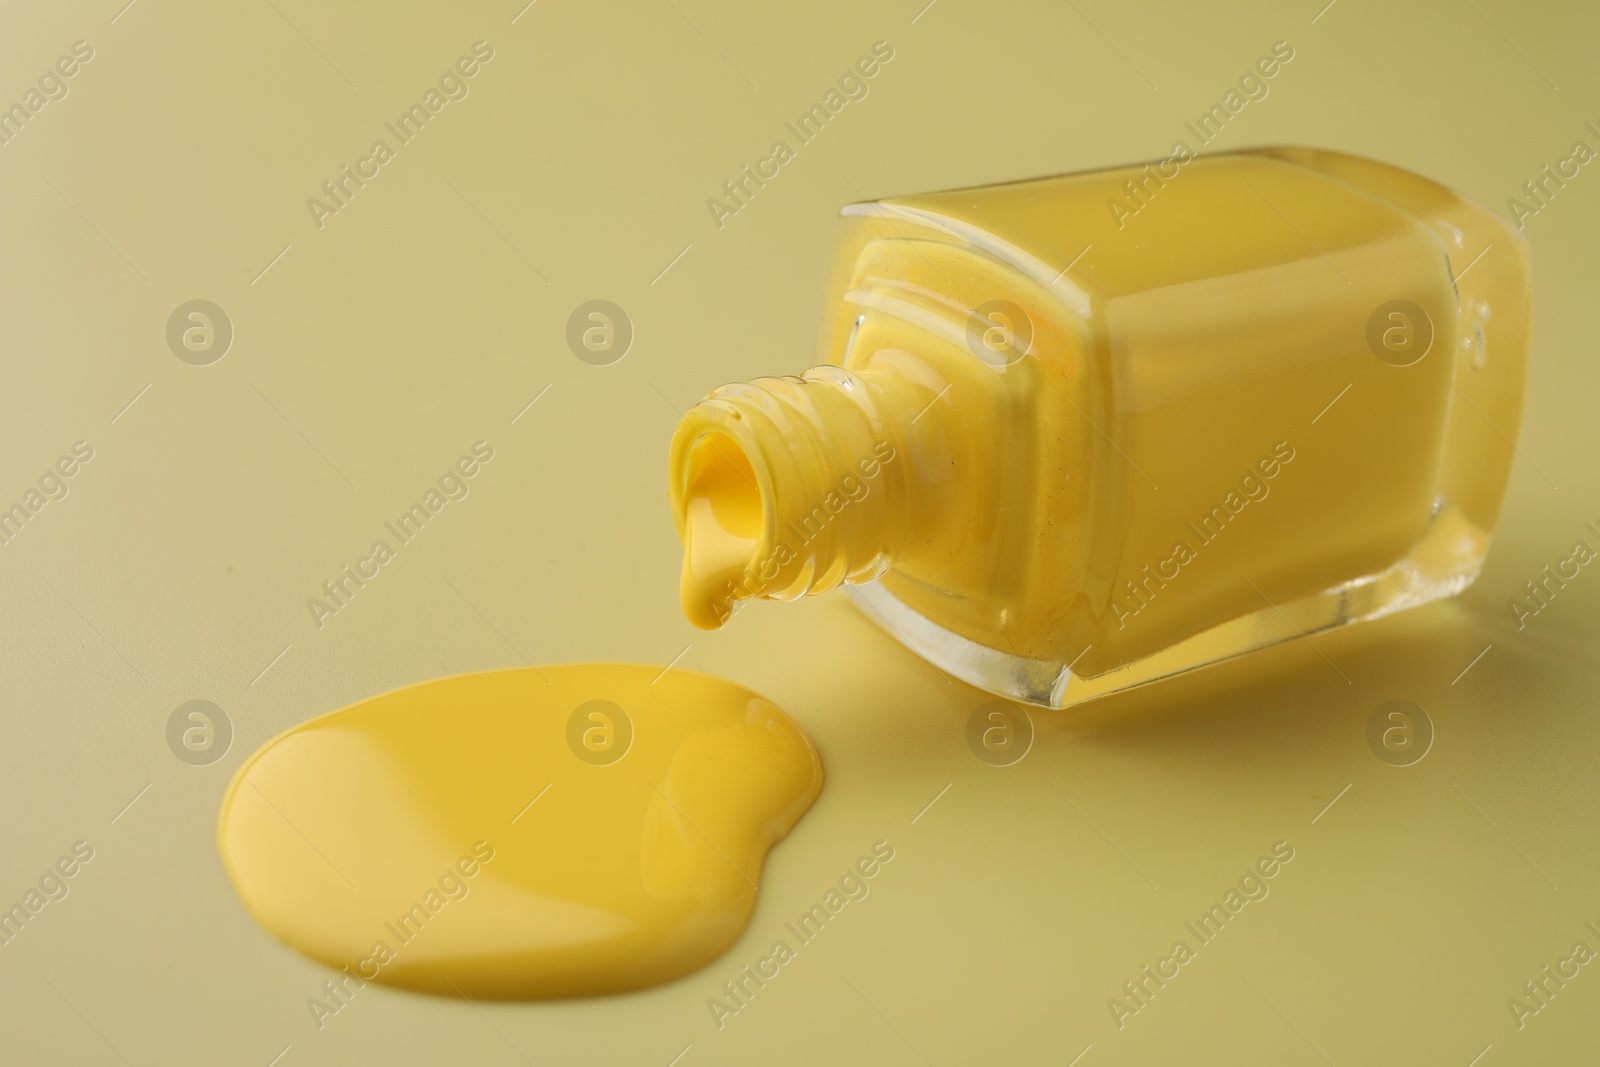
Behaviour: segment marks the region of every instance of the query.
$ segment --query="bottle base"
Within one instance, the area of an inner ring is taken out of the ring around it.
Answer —
[[[1263,605],[1261,610],[1222,624],[1140,660],[1089,678],[1073,673],[1073,662],[1031,659],[993,649],[941,627],[903,603],[879,583],[846,586],[869,617],[913,651],[956,678],[997,695],[1028,704],[1056,708],[1072,706],[1148,684],[1270,646],[1320,633],[1353,622],[1373,619],[1460,593],[1476,579],[1488,549],[1489,534],[1467,520],[1458,507],[1441,501],[1422,539],[1408,556],[1382,572],[1292,602]]]

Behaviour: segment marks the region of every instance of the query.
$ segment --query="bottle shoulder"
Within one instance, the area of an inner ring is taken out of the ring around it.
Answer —
[[[960,243],[1042,283],[1077,314],[1092,315],[1095,304],[1130,294],[1302,258],[1351,254],[1361,249],[1400,244],[1441,258],[1447,255],[1458,268],[1488,239],[1525,262],[1526,244],[1509,224],[1445,187],[1397,167],[1339,153],[1299,148],[1266,148],[1234,153],[1172,157],[1137,166],[905,197],[848,206],[843,211],[843,245],[871,235]]]

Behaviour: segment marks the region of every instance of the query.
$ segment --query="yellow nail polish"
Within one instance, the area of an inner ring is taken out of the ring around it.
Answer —
[[[694,970],[722,953],[740,935],[753,909],[766,853],[806,811],[822,787],[821,763],[806,736],[778,708],[738,685],[694,672],[628,665],[566,665],[465,675],[418,684],[303,723],[265,745],[234,775],[219,816],[218,843],[225,868],[245,906],[266,929],[297,950],[338,970],[331,989],[311,991],[307,1006],[321,1026],[369,981],[472,998],[562,997],[611,993],[658,984]]]
[[[847,584],[879,624],[949,673],[1016,700],[1061,707],[1295,638],[1456,594],[1477,576],[1498,514],[1520,420],[1529,339],[1530,252],[1515,228],[1436,183],[1387,165],[1340,154],[1285,147],[847,206],[827,298],[822,365],[802,375],[721,387],[687,413],[671,444],[669,495],[686,551],[681,594],[686,615],[704,629],[721,625],[742,600],[793,598]]]

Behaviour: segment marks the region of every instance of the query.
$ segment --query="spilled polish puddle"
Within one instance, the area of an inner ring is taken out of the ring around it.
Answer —
[[[693,971],[724,952],[751,916],[767,850],[790,830],[821,790],[822,768],[810,740],[778,708],[746,689],[712,676],[640,665],[565,665],[478,673],[424,682],[300,724],[261,747],[236,773],[221,806],[217,843],[226,869],[244,905],[269,932],[302,953],[348,974],[347,987],[370,981],[443,994],[493,998],[542,998],[603,994],[651,986]]]

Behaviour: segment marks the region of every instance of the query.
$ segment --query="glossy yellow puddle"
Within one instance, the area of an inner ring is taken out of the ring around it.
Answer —
[[[336,969],[347,989],[367,981],[468,997],[533,998],[603,994],[650,986],[692,971],[724,952],[748,923],[767,850],[787,833],[821,791],[822,766],[808,738],[777,707],[742,687],[707,675],[640,665],[566,665],[488,672],[429,681],[368,700],[297,726],[263,746],[237,771],[222,804],[217,838],[224,865],[243,903],[264,927],[293,948]]]

